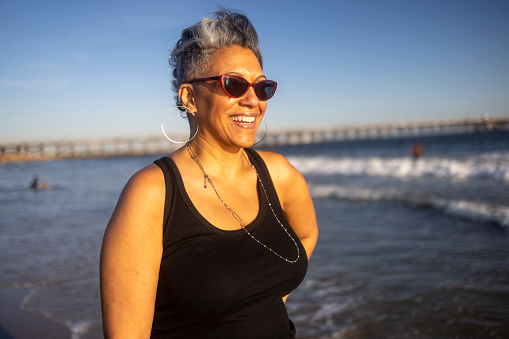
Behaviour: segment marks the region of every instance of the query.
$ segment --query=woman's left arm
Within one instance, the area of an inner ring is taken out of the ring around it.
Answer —
[[[288,221],[302,243],[309,259],[314,249],[318,236],[318,228],[314,206],[308,188],[306,181],[299,171],[283,156],[275,153],[269,152],[258,151],[266,163],[273,181],[285,215]]]

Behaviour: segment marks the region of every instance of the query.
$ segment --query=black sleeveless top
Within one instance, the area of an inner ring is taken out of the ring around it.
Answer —
[[[175,163],[167,156],[154,162],[163,170],[166,184],[166,198],[163,231],[163,252],[160,268],[151,338],[209,338],[270,339],[295,338],[295,329],[289,318],[282,298],[296,288],[304,278],[308,263],[305,250],[286,219],[265,163],[255,151],[246,149],[251,162],[257,170],[264,185],[274,212],[298,244],[301,258],[295,263],[289,263],[274,254],[253,239],[242,229],[231,231],[222,230],[212,225],[197,211],[185,190],[182,178]],[[276,220],[258,183],[260,198],[260,209],[257,218],[246,227],[254,237],[287,259],[293,260],[298,256],[295,245]]]

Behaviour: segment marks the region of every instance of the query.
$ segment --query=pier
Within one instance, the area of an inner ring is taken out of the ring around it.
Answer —
[[[408,122],[400,122],[396,124],[389,124],[333,127],[298,129],[268,132],[260,146],[279,146],[293,144],[303,144],[346,141],[355,140],[396,138],[447,135],[509,131],[509,118],[484,118],[480,119],[471,119],[447,121],[421,122],[414,123]]]
[[[256,146],[258,148],[289,145],[332,142],[369,139],[379,139],[461,134],[509,131],[509,118],[481,118],[475,119],[413,123],[401,122],[395,124],[351,126],[280,130],[269,130],[261,143]],[[117,157],[156,154],[168,154],[182,145],[170,142],[162,136],[147,137],[116,138],[104,139],[45,142],[36,142],[0,144],[0,162],[34,161],[79,158]]]

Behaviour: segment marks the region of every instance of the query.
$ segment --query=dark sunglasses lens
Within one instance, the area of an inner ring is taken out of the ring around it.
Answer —
[[[262,80],[255,85],[255,92],[257,96],[260,100],[265,101],[269,99],[274,95],[276,88],[276,86],[274,82],[269,80]]]
[[[241,97],[246,92],[249,87],[249,83],[244,79],[240,77],[234,76],[226,76],[224,79],[224,87],[227,93],[232,96],[235,97]]]

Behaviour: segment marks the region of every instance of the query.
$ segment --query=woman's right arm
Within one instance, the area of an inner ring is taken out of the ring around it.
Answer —
[[[101,249],[100,272],[101,301],[103,320],[103,329],[105,338],[149,338],[153,319],[160,263],[162,254],[162,231],[165,197],[165,184],[163,172],[157,166],[152,164],[138,172],[129,180],[122,192],[105,232]]]

